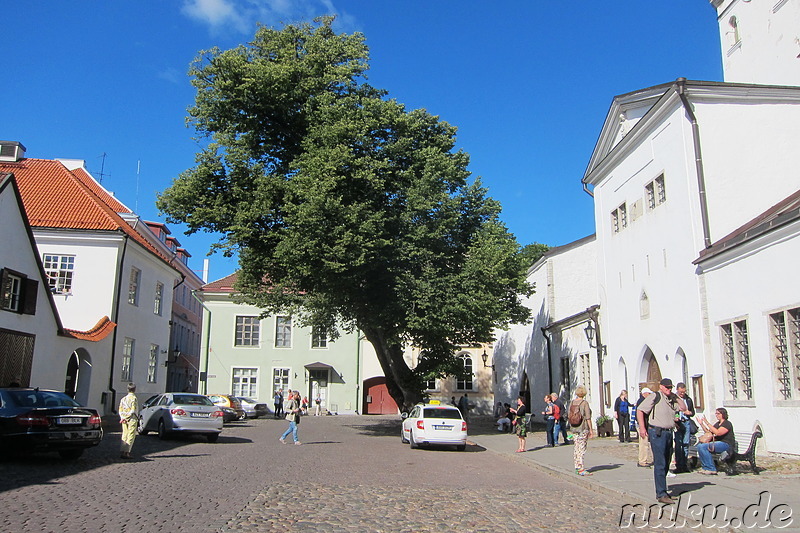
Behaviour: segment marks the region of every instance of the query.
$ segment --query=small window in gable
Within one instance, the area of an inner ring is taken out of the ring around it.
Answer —
[[[640,318],[645,319],[649,318],[650,310],[649,296],[643,290],[640,297]]]

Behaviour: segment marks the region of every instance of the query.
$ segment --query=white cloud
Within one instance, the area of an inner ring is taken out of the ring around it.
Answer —
[[[267,26],[279,26],[283,24],[312,20],[316,17],[327,14],[337,14],[336,28],[340,31],[354,31],[357,25],[354,17],[336,8],[331,0],[184,0],[181,10],[183,14],[208,26],[212,32],[217,33],[228,31],[245,34],[252,34],[255,30],[256,24],[260,23]]]

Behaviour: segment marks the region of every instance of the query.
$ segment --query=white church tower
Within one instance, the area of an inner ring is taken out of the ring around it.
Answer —
[[[800,0],[710,0],[718,15],[724,75],[724,81],[729,82],[775,85],[787,85],[800,86]]]

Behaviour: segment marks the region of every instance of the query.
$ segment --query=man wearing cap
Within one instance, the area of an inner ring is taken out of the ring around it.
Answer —
[[[653,454],[654,480],[657,502],[669,504],[674,503],[667,491],[666,477],[673,450],[673,444],[676,414],[688,410],[684,400],[677,395],[672,393],[673,385],[671,379],[665,378],[660,381],[659,392],[648,396],[640,405],[637,411],[637,421],[640,427],[644,427],[645,417],[647,417],[649,427],[647,432]]]
[[[640,425],[637,416],[638,451],[638,460],[637,465],[640,467],[651,467],[653,463],[653,456],[649,441],[647,437],[647,424],[646,419],[644,426]],[[653,394],[651,389],[647,387],[643,387],[636,405],[637,410],[643,401],[649,396]]]

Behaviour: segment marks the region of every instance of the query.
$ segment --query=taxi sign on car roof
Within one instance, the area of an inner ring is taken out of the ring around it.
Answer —
[[[439,405],[441,404],[440,400],[431,400],[427,403],[430,405]]]

